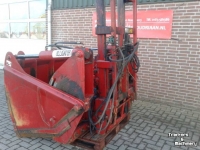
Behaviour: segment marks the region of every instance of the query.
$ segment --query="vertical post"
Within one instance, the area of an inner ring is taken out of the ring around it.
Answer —
[[[111,35],[113,36],[114,40],[114,41],[111,47],[111,52],[112,54],[116,54],[115,50],[116,48],[116,0],[110,0],[110,4],[111,18],[111,23],[112,31]],[[117,85],[114,90],[113,93],[114,103],[112,103],[112,104],[114,108],[114,124],[116,124],[117,117],[117,113],[118,99],[118,85]],[[113,65],[112,78],[112,83],[113,85],[115,81],[117,76],[117,64],[116,61],[114,67]],[[116,59],[116,57],[113,57],[113,59]]]
[[[122,40],[124,40],[125,28],[125,4],[124,0],[118,0],[117,4],[118,16],[118,28],[123,31],[118,35],[118,43],[119,47],[122,47],[124,45],[124,41]],[[124,95],[126,95],[128,90],[129,85],[128,80],[128,72],[126,68],[125,68],[123,72],[124,72],[123,75],[123,76],[120,81],[121,83],[121,89],[120,89]]]
[[[105,7],[104,0],[96,0],[96,5],[97,21],[97,26],[104,26],[106,25],[105,16]],[[98,52],[98,59],[101,60],[105,60],[105,56],[106,42],[106,35],[104,34],[100,35],[97,35]]]
[[[135,44],[137,41],[137,0],[133,0],[133,43]]]
[[[116,5],[116,0],[110,0],[110,4],[111,14],[111,26],[113,30],[112,33],[113,38],[114,36],[114,42],[113,44],[115,47],[116,43],[116,13],[115,9]]]
[[[107,95],[108,86],[107,85],[107,78],[108,74],[106,69],[102,68],[99,68],[98,74],[99,82],[100,83],[99,86],[99,96],[102,97],[106,97]],[[96,0],[96,5],[97,21],[97,27],[104,27],[106,26],[105,13],[105,7],[104,0]],[[106,34],[97,34],[97,38],[98,54],[98,60],[105,60],[106,58]]]
[[[123,41],[125,29],[125,4],[123,0],[119,0],[117,1],[117,5],[118,19],[118,27],[123,29],[123,34],[118,36],[118,43],[120,47],[123,46]]]
[[[133,0],[133,43],[135,44],[137,41],[137,0]],[[134,83],[135,95],[135,99],[137,99],[137,75],[135,72],[133,75],[134,79]],[[134,69],[136,67],[134,64]],[[136,54],[137,56],[137,51]]]

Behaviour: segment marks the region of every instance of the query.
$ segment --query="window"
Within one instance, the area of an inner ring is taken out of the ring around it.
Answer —
[[[17,3],[9,4],[10,8],[10,19],[16,19],[14,20],[19,19],[28,19],[28,11],[27,2],[22,2],[24,3]]]
[[[46,33],[45,22],[37,22],[35,23],[30,23],[30,38],[33,39],[46,39]]]
[[[9,16],[8,5],[0,5],[0,20],[8,20],[9,18]]]
[[[46,0],[41,0],[37,1],[30,1],[29,4],[30,15],[30,19],[32,19],[45,18],[46,13],[45,15],[46,4]]]
[[[0,23],[0,38],[9,38],[9,24],[7,23]]]
[[[14,0],[12,0],[13,3],[4,4],[0,4],[0,38],[23,38],[28,39],[26,38],[35,39],[40,39],[45,40],[46,38],[46,11],[45,13],[46,7],[46,0],[21,0],[17,2]]]
[[[28,38],[28,24],[26,23],[11,23],[11,38],[24,38],[22,39],[27,38]]]

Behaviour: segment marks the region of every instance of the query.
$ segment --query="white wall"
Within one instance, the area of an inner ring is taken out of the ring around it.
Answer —
[[[14,53],[12,54],[16,54],[19,52],[17,51],[22,51],[26,54],[37,54],[45,49],[46,41],[44,40],[38,40],[22,39],[0,39],[0,69],[2,69],[4,64],[5,56],[8,51]]]

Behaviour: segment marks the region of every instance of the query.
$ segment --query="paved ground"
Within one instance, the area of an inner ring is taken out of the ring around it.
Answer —
[[[104,150],[135,150],[139,149],[143,150],[171,150],[179,150],[183,149],[194,150],[200,150],[200,111],[182,109],[178,107],[173,107],[165,105],[149,103],[150,102],[135,101],[131,111],[132,115],[129,124],[124,127],[120,132],[107,146]],[[0,69],[0,150],[15,150],[13,149],[22,150],[62,150],[66,149],[77,150],[82,150],[81,148],[75,147],[68,145],[63,145],[55,142],[49,139],[37,138],[23,138],[19,139],[14,133],[12,123],[9,116],[6,102],[5,98],[3,80],[3,73]],[[183,137],[185,142],[197,142],[197,147],[193,146],[174,146],[174,141],[179,141],[182,139],[179,137],[168,137],[168,133],[185,133],[189,134],[189,137]]]

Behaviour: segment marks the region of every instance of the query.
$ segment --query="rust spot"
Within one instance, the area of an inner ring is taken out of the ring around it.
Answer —
[[[18,127],[25,126],[25,125],[29,125],[30,123],[28,119],[27,120],[27,115],[23,114],[24,115],[19,114],[19,113],[15,107],[12,102],[12,100],[9,93],[8,94],[7,89],[5,85],[6,96],[9,110],[10,115],[14,124]]]
[[[20,114],[17,110],[14,105],[13,106],[11,102],[11,107],[14,117],[16,124],[17,127],[26,126],[27,126],[31,123],[30,122],[27,118],[27,115],[25,114]]]

